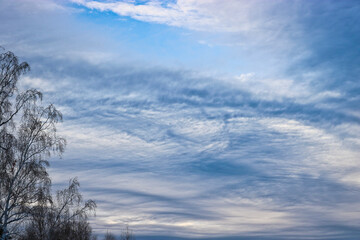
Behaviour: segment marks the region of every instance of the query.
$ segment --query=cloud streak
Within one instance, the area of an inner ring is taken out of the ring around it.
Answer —
[[[330,132],[322,127],[327,121],[324,108],[320,118],[312,116],[317,110],[305,110],[310,106],[286,101],[269,101],[265,104],[250,93],[243,90],[228,90],[231,86],[215,79],[194,77],[189,73],[152,70],[136,70],[116,76],[123,81],[107,89],[106,96],[96,96],[96,92],[107,79],[103,77],[100,85],[79,87],[87,93],[75,93],[70,89],[63,90],[75,98],[71,102],[72,113],[76,109],[84,109],[65,122],[64,133],[69,141],[68,156],[87,159],[78,163],[59,162],[55,163],[56,169],[76,168],[77,172],[86,171],[81,177],[89,187],[88,193],[99,192],[103,185],[118,186],[104,191],[104,197],[110,202],[97,198],[112,210],[111,202],[124,202],[118,208],[118,217],[106,223],[104,228],[131,220],[144,234],[152,231],[145,226],[161,226],[175,235],[185,231],[199,237],[207,231],[199,222],[205,226],[220,225],[214,231],[227,227],[228,234],[238,234],[239,225],[247,229],[243,234],[264,230],[264,224],[278,233],[302,226],[302,222],[319,214],[306,209],[317,209],[325,204],[320,213],[326,218],[338,223],[344,220],[334,216],[331,209],[336,206],[346,212],[347,204],[357,204],[357,186],[347,178],[349,172],[357,171],[358,150],[344,144],[336,132]],[[354,126],[357,122],[339,115],[339,121]],[[107,76],[115,76],[92,65],[91,75],[98,71]],[[89,165],[84,165],[89,159],[95,171],[88,172]],[[254,216],[254,222],[242,223],[249,216]],[[202,208],[213,209],[214,213],[209,212],[200,214]],[[141,82],[141,87],[134,83],[134,78]],[[281,226],[277,231],[271,223]],[[168,199],[176,188],[172,201]],[[194,211],[201,215],[190,217]],[[193,87],[187,87],[190,81]],[[64,106],[71,107],[65,101]],[[51,80],[52,76],[43,77]],[[232,218],[231,211],[236,213]],[[100,106],[94,102],[102,102]],[[266,221],[267,213],[270,220]],[[210,80],[212,88],[208,86]]]

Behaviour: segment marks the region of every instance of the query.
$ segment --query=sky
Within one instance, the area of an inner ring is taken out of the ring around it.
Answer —
[[[360,239],[360,70],[360,2],[355,0],[340,1],[332,0],[311,1],[307,0],[171,0],[167,1],[149,0],[0,0],[0,45],[31,65],[31,71],[21,78],[21,89],[36,88],[44,93],[44,104],[53,103],[63,113],[64,121],[58,127],[59,134],[67,139],[66,153],[60,158],[53,156],[50,169],[54,190],[66,185],[69,178],[78,177],[83,195],[97,202],[96,218],[90,218],[94,232],[100,235],[107,231],[118,235],[127,223],[139,240],[166,240],[217,239],[221,240],[254,239]]]

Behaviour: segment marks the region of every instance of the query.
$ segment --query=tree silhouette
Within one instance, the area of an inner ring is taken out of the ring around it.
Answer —
[[[94,201],[90,200],[84,202],[82,196],[79,192],[79,188],[80,184],[76,178],[70,180],[67,188],[57,192],[55,197],[47,200],[49,201],[40,201],[33,209],[30,220],[26,228],[25,234],[20,239],[27,240],[91,240],[91,228],[87,221],[89,213],[94,212],[96,205]]]
[[[134,237],[133,232],[130,228],[129,230],[129,226],[127,224],[125,228],[122,232],[121,235],[121,240],[135,240],[135,235]]]
[[[116,238],[112,233],[107,231],[107,232],[104,237],[104,240],[116,240]]]
[[[20,223],[24,221],[31,213],[36,202],[49,198],[49,191],[51,182],[46,169],[50,155],[55,153],[60,154],[64,151],[65,144],[65,140],[57,135],[56,128],[56,124],[62,120],[62,115],[53,105],[45,106],[41,106],[42,94],[33,88],[19,93],[17,86],[18,78],[30,69],[27,63],[19,63],[18,58],[11,52],[2,52],[0,55],[0,180],[0,239],[5,240],[16,234],[16,230]]]

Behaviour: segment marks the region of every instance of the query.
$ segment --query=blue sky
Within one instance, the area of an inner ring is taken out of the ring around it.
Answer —
[[[109,230],[117,234],[128,223],[139,239],[360,239],[360,164],[360,83],[359,79],[360,5],[358,1],[313,1],[217,0],[139,1],[37,0],[0,0],[0,45],[14,52],[23,60],[28,61],[32,69],[22,80],[22,88],[34,87],[44,92],[44,103],[54,103],[64,114],[64,122],[57,128],[69,143],[62,159],[53,158],[50,170],[55,188],[65,185],[70,177],[78,176],[85,196],[98,202],[97,217],[91,220],[95,232],[101,234]]]

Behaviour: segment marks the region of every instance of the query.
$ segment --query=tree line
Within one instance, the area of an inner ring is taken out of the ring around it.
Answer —
[[[30,67],[28,63],[22,62],[11,52],[0,47],[0,163],[0,240],[8,240],[12,239],[23,240],[91,240],[96,239],[92,232],[88,219],[90,215],[95,214],[96,204],[93,200],[84,201],[79,189],[80,184],[77,178],[70,179],[68,186],[64,189],[58,191],[54,194],[51,193],[51,180],[47,170],[49,158],[54,155],[62,155],[66,145],[66,140],[57,134],[56,125],[62,121],[62,114],[52,104],[44,106],[42,102],[42,93],[35,89],[22,90],[18,88],[18,82],[21,76],[29,71]],[[127,228],[122,234],[121,239],[126,240],[134,239],[131,231]],[[116,239],[111,233],[107,233],[104,239]]]

